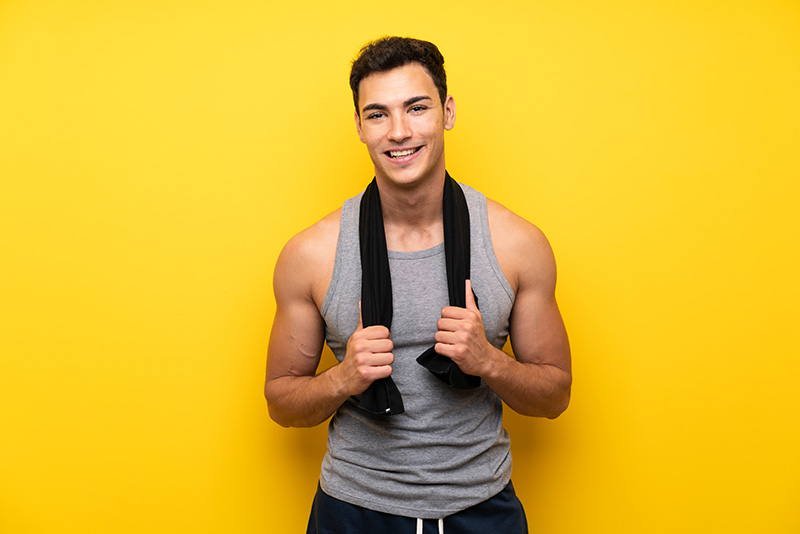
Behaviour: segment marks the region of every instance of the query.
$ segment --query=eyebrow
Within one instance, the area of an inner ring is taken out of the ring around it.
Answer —
[[[426,95],[421,95],[410,98],[403,102],[403,107],[406,107],[423,100],[433,100],[432,98]],[[362,108],[362,112],[372,111],[370,110],[388,111],[388,106],[381,104],[376,103],[372,103],[367,105]]]

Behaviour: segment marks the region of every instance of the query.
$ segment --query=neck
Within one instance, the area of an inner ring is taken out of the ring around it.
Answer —
[[[398,251],[421,250],[435,246],[443,241],[442,211],[442,200],[445,175],[443,171],[439,177],[412,185],[400,186],[385,180],[378,179],[387,245],[389,249]]]

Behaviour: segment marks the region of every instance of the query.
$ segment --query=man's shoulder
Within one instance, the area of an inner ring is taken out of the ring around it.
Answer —
[[[487,214],[492,243],[496,256],[505,275],[516,289],[521,281],[531,276],[537,277],[542,276],[549,277],[555,268],[553,253],[549,242],[542,230],[532,223],[496,201],[486,198]]]
[[[547,240],[543,232],[534,224],[511,210],[500,203],[487,197],[486,199],[487,213],[489,224],[492,229],[493,243],[497,240],[501,242],[510,241],[515,242],[519,241],[523,245],[538,247],[547,244]],[[498,236],[495,240],[495,232]]]
[[[334,251],[338,237],[339,231],[341,212],[341,207],[324,217],[315,223],[294,235],[285,245],[282,254],[286,253],[292,257],[298,257],[298,259],[304,259],[317,258],[324,254],[326,250],[332,246]]]
[[[275,270],[276,290],[278,285],[291,285],[298,291],[309,294],[316,303],[321,304],[320,295],[324,295],[332,275],[340,224],[341,208],[324,217],[309,227],[297,233],[286,243],[279,256]]]

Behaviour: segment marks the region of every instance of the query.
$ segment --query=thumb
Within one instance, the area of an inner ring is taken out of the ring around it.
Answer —
[[[476,304],[474,295],[472,289],[471,280],[467,279],[465,284],[466,288],[465,290],[466,294],[465,293],[466,301],[466,309],[477,312],[480,312]]]
[[[364,329],[363,324],[362,314],[361,307],[361,301],[359,301],[359,315],[358,324],[356,330],[356,331]]]

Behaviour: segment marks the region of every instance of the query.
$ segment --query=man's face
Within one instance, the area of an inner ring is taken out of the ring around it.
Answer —
[[[398,186],[418,184],[425,180],[444,175],[444,131],[453,128],[455,117],[455,104],[451,96],[447,97],[443,110],[435,83],[424,67],[416,62],[389,71],[374,73],[363,79],[359,87],[359,102],[360,118],[357,113],[355,117],[359,137],[366,145],[375,168],[377,179],[391,182]]]

